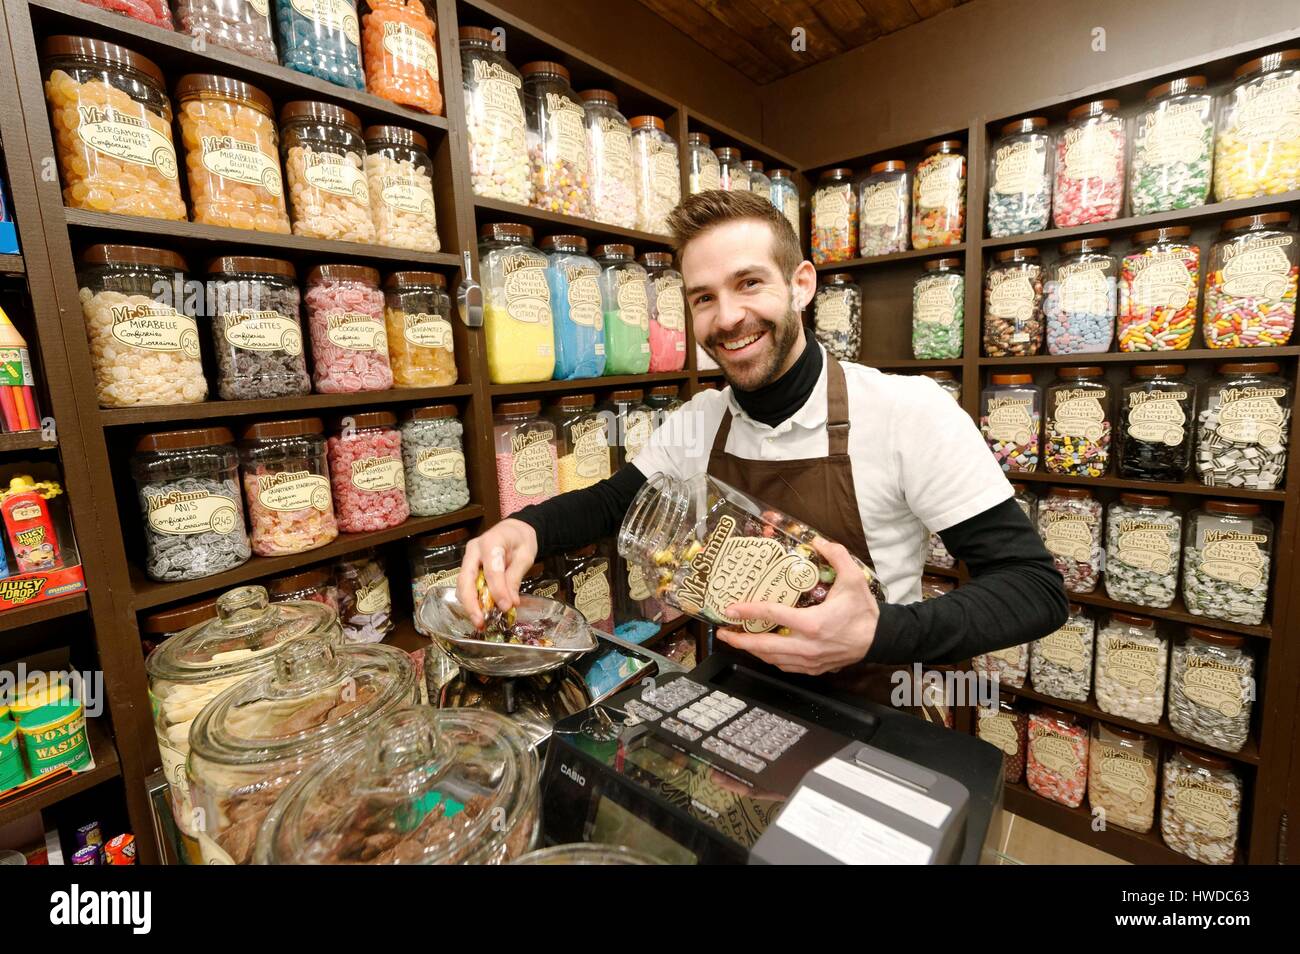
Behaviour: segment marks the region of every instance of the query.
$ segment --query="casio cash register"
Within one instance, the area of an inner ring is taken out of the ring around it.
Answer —
[[[829,863],[938,864],[979,862],[1002,800],[1002,754],[984,742],[884,706],[820,694],[746,666],[719,652],[689,673],[664,675],[626,690],[557,723],[543,769],[543,827],[546,843],[594,842],[623,844],[673,863]]]

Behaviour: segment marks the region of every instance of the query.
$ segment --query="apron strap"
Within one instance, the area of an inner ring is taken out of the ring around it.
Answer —
[[[847,386],[843,368],[833,355],[825,351],[827,366],[827,414],[828,456],[845,456],[848,452],[849,420]],[[720,454],[724,453],[731,426],[733,414],[728,405],[715,435],[712,450]]]

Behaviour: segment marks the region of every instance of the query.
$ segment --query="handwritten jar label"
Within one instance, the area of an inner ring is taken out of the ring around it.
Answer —
[[[372,492],[380,492],[404,488],[405,484],[403,468],[400,458],[389,456],[364,458],[351,463],[351,483],[357,490]]]
[[[368,314],[356,312],[342,312],[327,315],[327,337],[330,342],[341,349],[362,352],[387,351],[387,338],[385,326]]]
[[[184,536],[209,533],[228,534],[234,531],[237,525],[243,527],[238,503],[230,498],[201,491],[189,492],[175,491],[165,494],[149,493],[146,489],[147,518],[150,529],[158,533],[176,536]]]
[[[143,303],[134,305],[118,305],[110,308],[112,323],[111,336],[122,344],[134,348],[157,352],[178,352],[189,358],[197,360],[200,356],[198,330],[195,320],[169,307],[153,303]]]
[[[466,465],[463,452],[456,448],[422,448],[418,453],[416,459],[416,469],[419,474],[430,479],[466,478]]]
[[[201,163],[208,171],[221,178],[261,188],[275,198],[283,195],[279,158],[264,153],[255,142],[244,141],[231,136],[202,136],[201,141]]]
[[[80,121],[76,131],[78,137],[85,145],[101,154],[130,163],[151,168],[167,179],[176,179],[178,174],[176,155],[172,140],[149,124],[143,106],[137,114],[122,111],[112,106],[92,106],[79,107],[78,114]]]
[[[284,471],[273,474],[262,474],[257,476],[258,502],[262,507],[278,512],[294,512],[312,508],[326,514],[331,508],[331,490],[328,478],[305,471]]]
[[[303,349],[302,332],[297,322],[275,311],[250,311],[223,315],[223,336],[228,343],[238,349],[257,352],[273,352],[282,351],[291,356],[301,354]]]

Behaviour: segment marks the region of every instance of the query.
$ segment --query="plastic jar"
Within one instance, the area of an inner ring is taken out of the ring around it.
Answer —
[[[141,22],[167,30],[175,30],[170,9],[164,0],[143,0],[137,5],[129,5],[116,0],[81,0],[89,5],[135,19]]]
[[[928,145],[923,152],[924,158],[918,163],[913,179],[912,224],[912,246],[918,249],[956,245],[963,243],[966,199],[966,163],[963,144],[956,140],[945,140]]]
[[[793,170],[785,169],[772,169],[771,174],[770,202],[784,215],[791,226],[796,239],[802,249],[800,221],[800,195],[799,190],[793,179]]]
[[[907,251],[910,247],[910,210],[912,183],[905,161],[890,160],[873,164],[858,186],[859,256],[868,257]]]
[[[412,539],[408,547],[413,609],[417,609],[430,589],[456,586],[469,532],[464,527]],[[421,616],[417,611],[414,615],[415,628],[422,635],[430,639],[433,635],[421,621]]]
[[[1220,98],[1214,164],[1214,190],[1217,201],[1225,201],[1282,193],[1300,188],[1300,49],[1277,51],[1252,60],[1235,69],[1233,87]]]
[[[1076,808],[1082,803],[1087,783],[1089,738],[1087,726],[1074,714],[1046,706],[1041,706],[1029,715],[1026,732],[1027,740],[1026,781],[1031,790],[1042,797]]]
[[[167,250],[119,245],[94,245],[82,253],[78,271],[79,293],[95,377],[97,398],[101,407],[159,406],[203,402],[207,396],[207,383],[203,375],[198,327],[194,317],[177,311],[173,290],[184,285],[188,265],[179,255]]]
[[[271,604],[292,601],[313,602],[329,608],[337,627],[338,602],[333,583],[333,576],[330,566],[321,566],[299,573],[267,580],[265,585]]]
[[[584,91],[579,95],[584,104],[590,178],[591,217],[597,221],[625,228],[637,228],[637,173],[633,165],[632,131],[627,118],[620,112],[617,96],[609,90],[594,89]]]
[[[1042,306],[1043,290],[1043,269],[1040,263],[1038,250],[1034,248],[1015,248],[996,253],[997,263],[989,268],[985,281],[985,312],[983,334],[985,352],[990,357],[1035,355],[1041,350],[1044,336],[1044,326]]]
[[[339,607],[339,616],[345,642],[366,644],[381,642],[394,628],[392,616],[391,587],[383,565],[377,558],[373,547],[351,558],[340,560],[334,564],[334,585]]]
[[[672,253],[650,252],[642,255],[640,260],[647,273],[647,290],[649,314],[650,373],[682,370],[685,366],[686,354],[686,311],[683,276],[673,266]]]
[[[1106,523],[1107,538],[1105,583],[1107,595],[1114,600],[1140,606],[1166,608],[1173,604],[1177,591],[1182,533],[1182,514],[1171,507],[1170,497],[1126,492],[1108,508]]]
[[[1124,192],[1126,138],[1124,121],[1118,114],[1119,102],[1113,99],[1103,99],[1083,104],[1070,110],[1067,116],[1067,125],[1057,139],[1053,204],[1053,225],[1062,228],[1111,220],[1119,216],[1123,204]]]
[[[489,376],[490,381],[497,384],[542,381],[552,378],[556,362],[551,299],[547,276],[548,259],[533,246],[533,230],[525,225],[503,223],[484,225],[480,230],[479,261],[484,297],[484,320]]]
[[[549,416],[556,426],[558,463],[557,467],[559,492],[564,493],[588,487],[611,476],[611,436],[609,432],[610,422],[603,413],[595,411],[595,395],[591,393],[564,395],[556,400]]]
[[[1030,644],[1026,643],[974,656],[971,660],[972,671],[986,678],[1013,688],[1022,688],[1028,671],[1030,650]]]
[[[464,105],[468,139],[471,183],[474,194],[523,205],[531,204],[533,197],[533,184],[527,150],[521,76],[504,55],[492,49],[495,37],[491,30],[477,27],[459,27]]]
[[[551,421],[539,419],[541,401],[529,400],[497,404],[494,409],[493,423],[497,477],[501,515],[504,519],[526,506],[542,502],[556,495],[558,484],[558,449],[556,427]]]
[[[653,430],[658,430],[664,423],[670,414],[684,405],[679,393],[679,386],[675,384],[657,386],[651,389],[645,400],[645,406],[653,412]]]
[[[406,496],[400,434],[396,427],[396,417],[392,412],[381,411],[355,414],[341,419],[339,427],[328,441],[328,456],[339,529],[345,533],[370,532],[397,526],[409,517],[409,507]]]
[[[1019,784],[1023,778],[1026,759],[1026,743],[1027,715],[1018,709],[1011,701],[1004,698],[995,706],[976,708],[976,736],[1001,750],[1004,754],[1003,767],[1004,783]]]
[[[1199,397],[1196,458],[1197,470],[1204,485],[1269,490],[1277,488],[1285,476],[1292,391],[1287,379],[1279,374],[1280,366],[1274,362],[1221,364],[1216,368],[1217,376],[1201,389]]]
[[[1258,625],[1263,622],[1268,596],[1274,533],[1274,525],[1258,504],[1224,501],[1207,501],[1204,506],[1188,513],[1183,550],[1183,597],[1187,610],[1194,615],[1248,625]]]
[[[850,260],[856,255],[858,206],[854,192],[852,169],[832,168],[821,173],[813,196],[811,210],[812,258],[815,265]]]
[[[306,369],[303,336],[300,320],[300,298],[293,263],[280,259],[245,256],[226,256],[214,259],[208,264],[207,309],[218,366],[217,390],[222,400],[244,400],[305,395],[311,393],[311,380]]]
[[[1035,692],[1060,699],[1083,702],[1088,699],[1091,687],[1096,628],[1095,622],[1083,606],[1070,602],[1066,624],[1055,631],[1032,642],[1030,650],[1030,679]]]
[[[1054,487],[1040,503],[1038,514],[1039,531],[1059,573],[1063,575],[1066,591],[1073,593],[1092,593],[1096,588],[1100,575],[1103,555],[1102,536],[1102,505],[1085,487]]]
[[[924,266],[926,274],[916,280],[913,286],[912,301],[912,350],[915,359],[954,359],[962,357],[964,334],[964,309],[965,287],[963,265],[961,258],[952,257],[927,261]]]
[[[262,90],[234,79],[208,74],[190,74],[181,78],[176,89],[193,221],[204,224],[288,234],[290,228],[280,167],[280,155],[272,101]]]
[[[252,549],[259,556],[278,556],[314,550],[334,540],[339,533],[332,501],[323,425],[319,417],[254,424],[245,430],[240,448],[243,484],[250,519]]]
[[[366,80],[368,91],[388,100],[435,115],[442,115],[444,105],[438,64],[436,26],[421,0],[366,0],[369,11],[363,16]]]
[[[614,422],[615,432],[612,436],[616,450],[615,470],[632,461],[650,440],[656,424],[654,410],[644,403],[644,392],[640,389],[623,389],[612,392],[608,401],[601,408]]]
[[[1112,340],[1118,308],[1117,281],[1119,270],[1117,258],[1107,252],[1110,242],[1105,238],[1093,238],[1064,243],[1060,248],[1061,258],[1048,271],[1049,279],[1045,282],[1043,309],[1046,319],[1047,353],[1054,355],[1108,352]]]
[[[1129,174],[1130,207],[1132,215],[1143,215],[1204,205],[1209,195],[1214,136],[1214,96],[1206,91],[1205,76],[1186,76],[1156,86],[1147,93],[1145,105],[1135,118]]]
[[[251,555],[245,524],[238,478],[238,458],[230,430],[220,427],[146,434],[137,441],[131,463],[143,520],[146,549],[145,571],[152,580],[166,582],[200,579],[243,564]]]
[[[402,453],[407,496],[411,514],[418,517],[438,516],[459,510],[468,505],[470,499],[463,446],[463,428],[454,405],[445,404],[413,408],[405,415],[401,430]]]
[[[615,629],[614,619],[612,573],[610,561],[594,544],[562,554],[564,580],[574,606],[594,629],[611,634]]]
[[[1160,634],[1156,619],[1119,613],[1112,613],[1106,625],[1098,632],[1096,646],[1096,675],[1095,694],[1098,707],[1110,715],[1145,724],[1159,723],[1163,710],[1170,640]]]
[[[537,61],[524,64],[522,92],[526,124],[526,139],[533,183],[532,205],[543,210],[590,219],[591,213],[586,114],[581,101],[570,85],[570,73],[562,64],[549,61]]]
[[[841,361],[859,361],[861,347],[861,326],[862,292],[853,273],[835,273],[826,276],[818,288],[813,300],[815,337],[829,352]]]
[[[185,221],[186,208],[180,192],[177,161],[172,135],[172,112],[162,71],[149,59],[123,47],[86,37],[52,36],[42,44],[45,95],[50,112],[65,206],[72,208]]]
[[[382,245],[435,253],[441,250],[427,140],[422,134],[396,126],[370,126],[364,132],[366,148],[365,169],[376,241]]]
[[[206,43],[227,49],[234,50],[270,63],[278,63],[276,49],[269,17],[271,0],[176,0],[176,18],[182,31]]]
[[[554,561],[537,562],[526,572],[520,584],[520,593],[563,602],[570,602],[561,573],[555,571],[551,565]]]
[[[739,149],[723,147],[715,150],[719,164],[719,170],[720,188],[725,191],[752,191],[751,181],[748,169],[742,160]]]
[[[1139,232],[1135,236],[1133,250],[1124,257],[1119,292],[1118,339],[1120,351],[1186,350],[1190,345],[1195,329],[1199,293],[1200,249],[1189,237],[1192,230],[1184,225]]]
[[[546,273],[555,327],[555,379],[562,380],[599,377],[604,371],[606,360],[605,328],[600,286],[601,267],[588,254],[587,239],[574,235],[553,235],[541,240],[541,250],[547,254],[548,263]]]
[[[1161,833],[1166,846],[1204,864],[1229,865],[1235,861],[1240,816],[1243,800],[1243,781],[1228,760],[1178,746],[1164,763],[1161,805]]]
[[[750,184],[750,190],[762,198],[770,201],[771,180],[764,174],[762,162],[756,160],[743,160],[741,164],[749,174]]]
[[[1191,425],[1196,401],[1196,384],[1185,379],[1186,366],[1174,364],[1138,365],[1132,369],[1132,380],[1123,386],[1120,401],[1119,437],[1119,476],[1127,478],[1181,482],[1190,466],[1192,431]]]
[[[980,428],[986,441],[1002,469],[1009,472],[1032,472],[1038,469],[1042,410],[1042,389],[1033,383],[1032,375],[1023,373],[999,373],[990,375],[990,384],[982,391]]]
[[[1171,652],[1169,692],[1169,724],[1179,735],[1225,751],[1239,752],[1249,736],[1253,703],[1256,697],[1254,653],[1248,648],[1246,637],[1225,634],[1190,626],[1186,639],[1174,645]]]
[[[371,198],[364,169],[365,146],[358,117],[349,110],[322,102],[296,101],[285,104],[280,113],[282,135],[281,144],[289,189],[294,234],[312,238],[369,244],[377,240],[370,206]]]
[[[384,283],[386,335],[394,385],[398,387],[442,387],[454,385],[457,380],[450,298],[447,293],[445,276],[437,272],[399,271],[390,274]]]
[[[688,157],[688,184],[689,194],[693,195],[705,191],[721,189],[719,162],[712,150],[709,137],[706,133],[692,132],[687,135]]]
[[[1100,817],[1107,824],[1142,833],[1150,831],[1153,825],[1159,773],[1159,745],[1156,739],[1132,730],[1095,722],[1092,728],[1089,755],[1089,775],[1088,792],[1089,806],[1095,817]]]
[[[990,155],[987,216],[989,236],[996,238],[1037,232],[1047,229],[1051,211],[1053,138],[1046,130],[1048,123],[1045,117],[1038,116],[1017,120],[1004,125]]]
[[[936,371],[923,371],[921,375],[932,379],[960,405],[961,401],[962,389],[961,383],[951,371],[938,370]]]
[[[1290,341],[1295,325],[1297,278],[1300,273],[1300,246],[1296,232],[1290,229],[1291,215],[1286,212],[1275,212],[1232,219],[1224,222],[1222,236],[1211,251],[1206,284],[1203,331],[1206,346],[1212,348],[1284,346]]]
[[[275,0],[279,45],[282,65],[292,69],[347,88],[363,91],[365,84],[360,43],[360,30],[355,0]]]
[[[595,249],[595,257],[602,269],[600,280],[604,316],[606,351],[605,375],[642,374],[648,372],[650,361],[649,326],[649,311],[646,270],[635,261],[633,246],[624,244],[601,245]]]
[[[668,234],[667,216],[681,200],[681,182],[677,143],[666,133],[663,121],[659,116],[636,116],[630,120],[637,209],[635,229],[658,234]]]
[[[1112,389],[1100,366],[1059,368],[1055,379],[1047,389],[1044,464],[1047,471],[1054,474],[1095,477],[1105,476],[1109,464],[1112,426]]]
[[[393,382],[384,315],[384,296],[379,287],[379,273],[375,269],[363,266],[330,264],[316,266],[308,273],[305,300],[312,347],[314,385],[318,393],[344,393],[391,389]]]
[[[1037,527],[1038,505],[1038,498],[1024,483],[1012,483],[1013,495],[1013,500],[1022,511],[1033,526]]]

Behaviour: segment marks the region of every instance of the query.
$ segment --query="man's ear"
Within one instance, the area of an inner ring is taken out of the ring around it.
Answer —
[[[791,279],[792,297],[792,304],[796,311],[802,310],[810,303],[816,291],[817,278],[815,268],[810,261],[804,259],[796,269]]]

